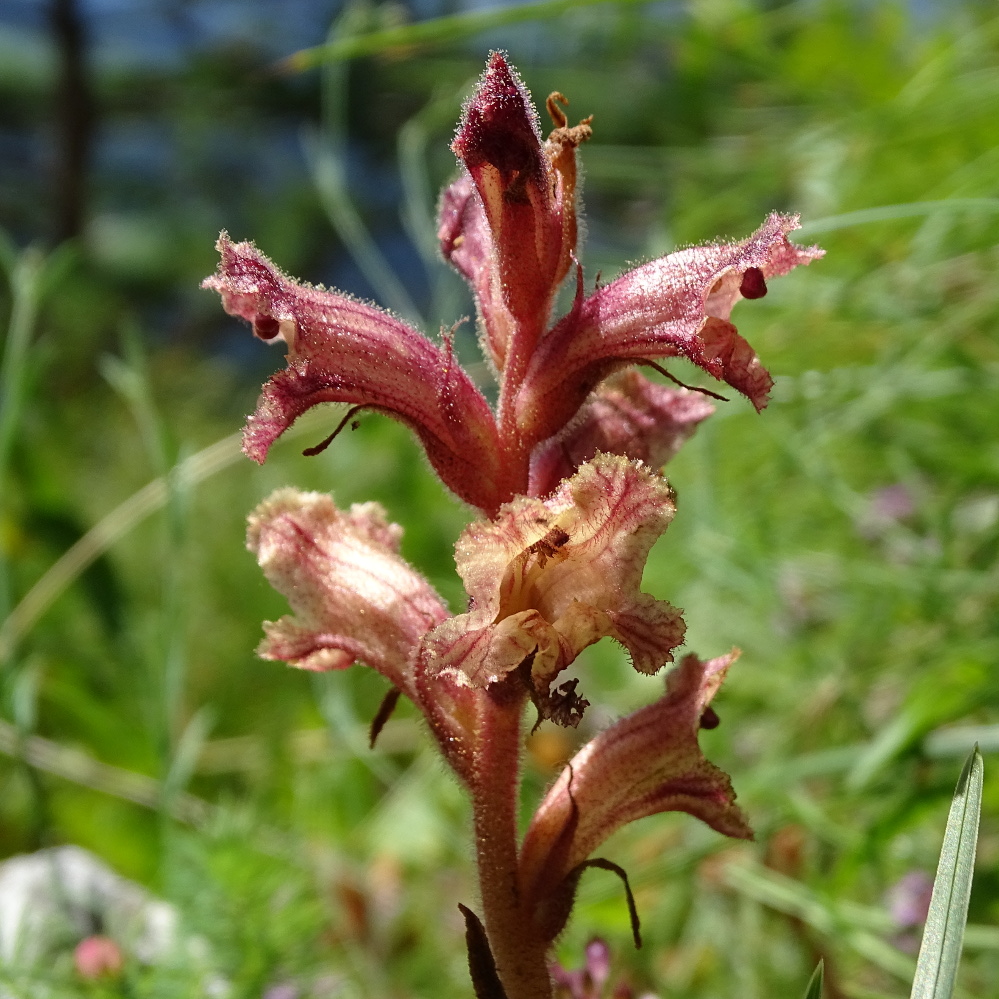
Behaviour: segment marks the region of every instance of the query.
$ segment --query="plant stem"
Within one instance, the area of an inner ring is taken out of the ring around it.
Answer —
[[[503,454],[503,463],[506,473],[505,484],[509,494],[503,502],[528,492],[530,452],[537,439],[525,439],[517,420],[517,397],[528,370],[530,360],[545,329],[546,311],[540,320],[530,324],[510,318],[511,324],[505,361],[500,379],[499,392],[496,408],[496,421]]]
[[[476,848],[485,925],[493,956],[508,999],[550,999],[552,992],[546,957],[546,944],[532,928],[531,914],[523,909],[518,878],[517,816],[523,697],[507,698],[486,698],[487,707],[481,719],[481,749],[475,770],[473,797]]]

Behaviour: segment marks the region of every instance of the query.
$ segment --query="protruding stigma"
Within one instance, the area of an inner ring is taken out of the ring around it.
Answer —
[[[561,92],[555,91],[547,96],[546,107],[548,112],[556,128],[566,128],[568,120],[566,114],[559,105],[563,105],[568,106],[569,100]]]

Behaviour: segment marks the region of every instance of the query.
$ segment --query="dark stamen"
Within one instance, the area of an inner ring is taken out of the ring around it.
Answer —
[[[323,452],[333,441],[340,433],[356,413],[366,408],[367,404],[362,404],[351,408],[331,434],[317,445],[302,450],[302,454],[309,457],[317,455]],[[356,425],[352,425],[352,429],[356,429]]]
[[[400,697],[401,692],[393,686],[385,695],[371,723],[369,734],[369,748],[373,749],[379,734],[394,711]]]
[[[279,321],[270,316],[260,315],[255,318],[253,322],[253,330],[256,336],[265,341],[272,340],[279,334],[280,328]]]
[[[740,287],[740,293],[744,299],[756,299],[764,297],[768,290],[762,269],[755,267],[750,267],[744,272]]]
[[[723,402],[729,402],[728,398],[721,395],[708,389],[696,386],[688,385],[680,380],[659,364],[650,360],[640,360],[636,363],[652,368],[682,388],[702,394]]]
[[[623,867],[605,858],[592,858],[581,863],[573,870],[580,872],[588,868],[597,868],[609,871],[615,874],[622,880],[625,891],[635,949],[641,949],[642,943],[640,928],[640,922],[635,901],[626,872]]]
[[[700,719],[700,729],[711,730],[719,726],[721,719],[712,707],[708,705],[703,712]]]
[[[549,558],[555,557],[561,548],[569,542],[570,536],[562,527],[556,526],[550,529],[541,539],[535,542],[526,549],[527,552],[537,556],[539,567],[543,569],[546,565]]]

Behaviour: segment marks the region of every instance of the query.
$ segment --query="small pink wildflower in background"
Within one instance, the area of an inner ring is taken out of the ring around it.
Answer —
[[[92,935],[80,941],[74,951],[74,965],[79,975],[85,979],[94,981],[118,977],[124,969],[124,956],[117,943],[109,937],[98,935]]]
[[[547,954],[569,918],[578,881],[589,867],[612,871],[623,878],[636,943],[640,942],[638,919],[624,870],[592,852],[629,821],[666,811],[687,811],[727,836],[752,836],[726,774],[703,758],[698,731],[718,724],[710,704],[738,651],[705,661],[690,653],[668,677],[664,696],[601,732],[563,769],[518,843],[519,775],[525,708],[531,702],[537,720],[575,727],[590,704],[565,673],[585,648],[607,636],[622,645],[636,671],[652,675],[672,661],[686,630],[679,610],[640,589],[646,558],[676,513],[673,491],[659,470],[713,410],[706,390],[660,385],[634,370],[643,365],[678,381],[660,362],[683,357],[764,409],[773,380],[730,319],[736,303],[765,296],[768,281],[822,255],[788,241],[798,217],[773,213],[745,240],[684,249],[643,265],[588,293],[578,257],[576,148],[593,135],[590,118],[570,127],[559,92],[545,102],[555,127],[545,139],[529,95],[503,54],[495,53],[464,112],[453,145],[462,171],[441,197],[437,231],[442,255],[467,280],[476,300],[480,343],[499,383],[495,408],[457,362],[447,332],[436,342],[382,309],[289,279],[253,245],[219,237],[220,270],[203,284],[220,293],[225,310],[250,322],[259,339],[287,344],[287,367],[269,380],[244,432],[244,451],[261,463],[273,442],[309,407],[332,401],[353,407],[327,439],[306,454],[322,451],[360,408],[384,413],[411,427],[445,486],[479,513],[456,542],[456,566],[469,598],[465,611],[453,615],[428,582],[398,554],[402,530],[373,502],[339,510],[329,496],[281,489],[250,515],[248,546],[293,613],[266,625],[260,655],[311,670],[343,669],[362,661],[386,677],[392,687],[372,726],[372,742],[401,694],[420,708],[445,758],[466,786],[472,800],[484,922],[464,905],[470,972],[478,999],[548,999],[555,988]],[[576,291],[567,314],[552,318],[557,290],[567,277]],[[588,955],[586,994],[602,987],[605,964]]]
[[[551,967],[556,999],[658,999],[648,992],[638,996],[626,979],[614,980],[611,973],[611,952],[606,942],[598,937],[586,944],[584,967],[568,971],[555,961]]]
[[[920,934],[927,918],[933,890],[933,878],[928,872],[915,870],[907,873],[887,891],[885,901],[892,919],[900,931],[892,936],[892,941],[899,949],[908,953],[917,953],[919,949]]]

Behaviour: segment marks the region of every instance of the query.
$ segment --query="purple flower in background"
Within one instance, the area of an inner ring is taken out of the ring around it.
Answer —
[[[927,917],[933,888],[933,879],[926,871],[915,870],[906,874],[887,891],[886,900],[892,919],[901,930],[923,926]]]

